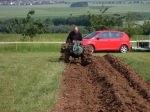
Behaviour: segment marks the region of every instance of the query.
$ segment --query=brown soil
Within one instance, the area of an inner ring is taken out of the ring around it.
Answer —
[[[81,64],[77,63],[75,64],[71,63],[67,63],[64,71],[62,75],[61,86],[61,88],[57,102],[57,104],[53,107],[52,112],[150,112],[150,84],[143,78],[132,68],[116,57],[110,54],[106,55],[102,57],[98,56],[93,56],[92,58],[92,62],[86,66],[82,66]]]

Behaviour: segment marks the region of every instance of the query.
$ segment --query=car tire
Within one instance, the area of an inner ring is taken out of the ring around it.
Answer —
[[[95,48],[92,44],[91,46],[92,50],[92,54],[93,53],[95,52]]]
[[[125,45],[122,45],[120,48],[120,52],[123,53],[127,53],[128,49],[129,48]]]

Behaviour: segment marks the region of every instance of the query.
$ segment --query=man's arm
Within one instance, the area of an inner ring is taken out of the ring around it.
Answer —
[[[71,32],[70,32],[66,40],[66,42],[67,44],[70,40],[71,42]]]

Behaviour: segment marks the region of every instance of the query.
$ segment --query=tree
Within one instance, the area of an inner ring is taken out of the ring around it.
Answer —
[[[4,28],[3,29],[4,26],[2,21],[0,19],[0,32],[3,32]]]
[[[103,15],[105,14],[105,12],[109,9],[107,8],[103,9],[103,5],[102,8],[100,11],[100,15],[96,15],[92,14],[88,11],[89,15],[88,14],[89,20],[89,26],[85,27],[89,32],[97,30],[109,30],[114,28],[114,26],[118,26],[121,25],[121,20],[125,18],[125,16],[121,16],[118,14],[114,14],[111,16],[106,15],[108,16]]]
[[[21,25],[18,25],[18,21],[20,21],[16,18],[12,18],[12,19],[4,21],[3,23],[5,31],[8,33],[18,33],[19,32],[19,28],[17,28]]]
[[[135,22],[137,21],[133,20],[132,15],[132,13],[128,12],[126,16],[126,23],[125,21],[123,30],[128,34],[130,38],[134,35],[138,34],[142,34],[142,30],[140,25]]]
[[[149,35],[150,33],[150,21],[144,21],[143,25],[142,26],[144,36],[145,35]]]
[[[66,18],[53,18],[52,20],[53,24],[57,26],[58,25],[72,25],[73,24],[79,26],[88,26],[89,25],[89,21],[87,20],[89,20],[87,15],[81,15],[77,17],[71,17],[73,16]]]
[[[48,22],[44,24],[44,21],[40,20],[41,19],[35,20],[32,18],[31,19],[32,14],[33,16],[35,12],[34,10],[30,10],[27,14],[27,17],[22,19],[14,18],[13,18],[9,20],[5,20],[3,23],[1,21],[1,28],[4,28],[0,30],[2,31],[3,29],[3,32],[12,33],[22,33],[23,37],[26,38],[24,37],[28,36],[30,37],[30,41],[33,41],[33,37],[37,35],[35,34],[42,34],[46,31],[44,29],[48,23],[49,24],[51,23],[49,22]]]
[[[30,37],[30,41],[33,41],[33,37],[37,34],[43,34],[44,33],[44,29],[45,25],[42,20],[39,19],[37,20],[32,19],[31,16],[34,15],[35,11],[34,10],[30,10],[27,14],[27,17],[23,19],[22,27],[21,28],[23,32],[23,35],[24,37],[29,36]]]
[[[54,26],[55,25],[60,25],[60,24],[64,25],[66,20],[65,18],[57,18],[53,19]]]
[[[47,26],[52,25],[53,25],[53,23],[52,19],[48,18],[44,21]]]

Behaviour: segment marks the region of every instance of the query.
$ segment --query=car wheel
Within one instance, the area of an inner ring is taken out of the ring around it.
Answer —
[[[126,45],[122,45],[120,48],[120,52],[122,53],[126,53],[128,50],[128,49]]]
[[[93,54],[95,51],[95,49],[93,45],[91,45],[92,51]]]

